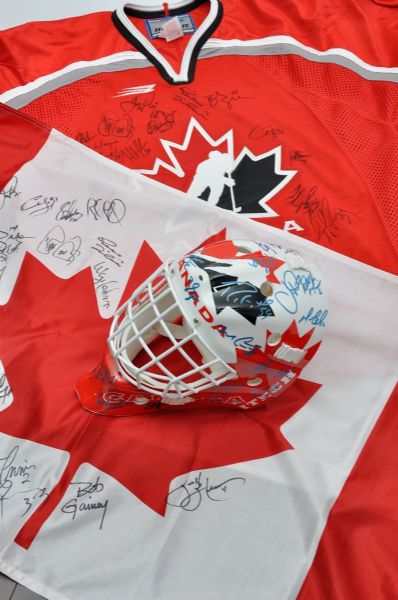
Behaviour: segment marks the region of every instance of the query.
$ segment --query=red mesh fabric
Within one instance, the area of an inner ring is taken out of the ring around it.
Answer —
[[[347,68],[332,64],[311,62],[296,55],[276,56],[230,57],[199,61],[197,80],[188,89],[203,95],[210,92],[198,87],[209,80],[217,65],[221,66],[224,74],[232,80],[240,90],[244,91],[248,68],[260,71],[261,85],[278,86],[294,98],[296,109],[297,102],[312,113],[317,125],[321,124],[325,134],[325,145],[331,135],[363,181],[371,196],[390,241],[398,252],[398,212],[395,205],[398,194],[398,142],[397,127],[398,105],[398,89],[395,83],[367,80]],[[91,76],[47,94],[24,108],[24,112],[74,138],[86,143],[83,124],[90,121],[90,110],[104,102],[106,109],[114,93],[116,79],[121,81],[120,90],[128,80],[130,85],[139,85],[143,77],[160,80],[152,68],[121,73],[106,73]],[[167,85],[162,81],[156,87],[162,95],[162,102],[170,103],[179,87]],[[282,110],[267,103],[267,96],[263,95],[265,105],[271,120],[273,110]],[[286,131],[295,114],[286,113]],[[235,123],[239,122],[238,105],[234,106]],[[142,168],[141,164],[136,163],[133,168]]]
[[[289,56],[279,57],[257,57],[253,60],[260,62],[264,70],[272,74],[277,82],[287,87],[309,107],[336,141],[363,179],[372,196],[387,233],[394,247],[398,251],[398,213],[396,202],[398,195],[398,141],[397,128],[398,106],[398,90],[395,83],[366,80],[346,68],[330,64],[312,63],[299,57]]]
[[[103,84],[104,80],[106,80],[107,74],[99,74],[84,78],[72,84],[67,85],[48,93],[34,101],[22,109],[22,112],[31,116],[41,122],[45,123],[71,137],[74,138],[84,115],[90,113],[90,108]]]

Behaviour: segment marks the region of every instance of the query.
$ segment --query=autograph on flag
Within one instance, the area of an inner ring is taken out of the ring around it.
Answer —
[[[186,511],[196,511],[202,503],[203,499],[207,499],[211,501],[224,501],[229,499],[228,494],[237,481],[244,486],[247,480],[243,477],[237,477],[229,478],[218,484],[211,484],[208,477],[204,477],[200,471],[193,481],[187,481],[170,491],[167,497],[167,504],[173,506],[180,508]]]
[[[61,512],[70,516],[73,521],[80,514],[87,514],[88,511],[98,515],[98,529],[102,531],[109,503],[109,500],[99,500],[97,495],[104,491],[104,484],[100,481],[100,477],[98,477],[94,482],[89,481],[85,482],[72,481],[69,486],[77,486],[74,497],[70,499],[62,505]]]
[[[33,480],[37,465],[30,463],[20,455],[20,446],[15,446],[6,456],[0,458],[0,519],[5,518],[5,502],[11,500],[11,504],[15,505],[18,502],[22,505],[20,517],[26,515],[32,507],[40,499],[47,495],[45,487],[36,487]]]

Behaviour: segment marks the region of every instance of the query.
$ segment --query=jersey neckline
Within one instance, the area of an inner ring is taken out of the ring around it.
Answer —
[[[223,10],[221,0],[195,0],[189,4],[169,11],[170,16],[186,13],[204,3],[209,1],[210,5],[209,13],[190,39],[184,51],[179,72],[177,72],[163,56],[129,19],[127,15],[143,18],[149,18],[166,16],[164,11],[147,11],[139,10],[127,4],[116,9],[112,14],[112,20],[121,35],[147,58],[158,70],[161,76],[170,84],[178,85],[193,82],[196,63],[200,50],[218,26],[222,18]]]

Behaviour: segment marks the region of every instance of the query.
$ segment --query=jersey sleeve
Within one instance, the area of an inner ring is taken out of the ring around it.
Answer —
[[[354,54],[361,60],[371,65],[390,68],[398,66],[398,46],[396,42],[398,33],[398,0],[307,0],[303,2],[296,0],[251,0],[245,3],[238,0],[224,0],[224,19],[214,35],[225,39],[257,39],[275,36],[286,36],[301,44],[322,52],[335,48]]]

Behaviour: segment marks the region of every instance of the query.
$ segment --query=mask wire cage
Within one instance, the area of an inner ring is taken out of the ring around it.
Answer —
[[[186,396],[220,384],[229,379],[236,377],[236,371],[218,356],[213,351],[202,333],[198,331],[198,322],[185,310],[173,288],[172,277],[178,275],[170,260],[154,272],[115,313],[108,340],[109,348],[114,361],[122,377],[140,389],[165,398],[170,396],[182,399]],[[157,353],[155,341],[162,335],[166,339],[168,347]],[[184,373],[174,373],[173,364],[184,364]],[[192,353],[192,343],[197,351]]]

